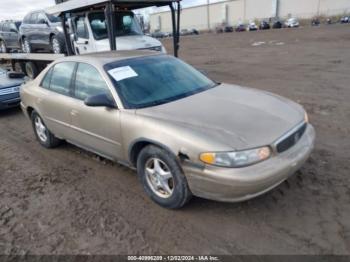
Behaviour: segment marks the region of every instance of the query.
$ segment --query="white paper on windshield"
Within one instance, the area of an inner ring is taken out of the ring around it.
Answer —
[[[129,66],[123,66],[125,67],[120,67],[109,70],[108,72],[116,81],[120,81],[126,79],[138,76],[138,74]]]

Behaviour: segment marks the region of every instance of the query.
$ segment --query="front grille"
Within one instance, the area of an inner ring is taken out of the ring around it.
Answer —
[[[296,144],[301,138],[305,132],[305,131],[307,127],[307,123],[304,124],[294,132],[285,138],[280,142],[278,143],[276,147],[278,153],[282,153],[288,150]]]

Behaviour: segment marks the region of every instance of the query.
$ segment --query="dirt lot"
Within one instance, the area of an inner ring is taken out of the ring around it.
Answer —
[[[316,148],[310,160],[298,174],[273,191],[257,199],[239,204],[226,204],[196,198],[184,209],[177,211],[165,210],[152,203],[144,194],[134,172],[104,160],[71,145],[66,145],[54,150],[44,150],[35,140],[30,124],[18,110],[0,112],[0,254],[198,254],[202,253],[219,254],[350,254],[350,101],[350,26],[335,25],[327,27],[240,33],[186,37],[182,39],[181,57],[192,64],[208,71],[212,79],[268,90],[297,101],[305,106],[317,131],[317,141]],[[170,48],[170,40],[165,40],[165,44]]]

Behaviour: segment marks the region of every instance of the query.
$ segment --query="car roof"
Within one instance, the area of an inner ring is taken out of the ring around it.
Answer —
[[[146,50],[132,50],[128,51],[111,51],[92,53],[74,56],[69,56],[56,60],[58,62],[70,61],[71,62],[79,62],[91,64],[97,66],[104,66],[105,64],[112,63],[112,62],[141,57],[150,56],[156,56],[161,54],[163,54],[156,51]]]

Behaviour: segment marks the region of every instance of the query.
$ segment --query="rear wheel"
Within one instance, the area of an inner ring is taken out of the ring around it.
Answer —
[[[61,43],[56,36],[52,36],[51,41],[51,49],[54,54],[59,54],[63,53],[63,47]]]
[[[25,67],[25,72],[29,78],[34,79],[36,78],[39,73],[39,71],[38,67],[35,63],[31,62],[26,62]]]
[[[31,53],[32,51],[31,45],[27,38],[23,38],[22,41],[22,51],[26,53]]]
[[[46,148],[52,148],[56,147],[61,144],[62,141],[54,136],[47,128],[45,124],[42,119],[36,111],[33,111],[31,115],[32,124],[34,131],[36,137],[40,144]]]
[[[174,156],[167,151],[158,147],[152,145],[146,147],[140,152],[137,163],[137,169],[139,178],[145,191],[152,200],[161,206],[166,208],[177,209],[183,207],[190,199],[192,195],[187,182],[186,178],[181,169]]]

